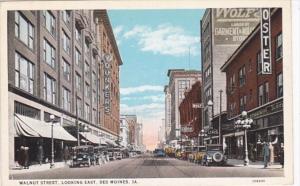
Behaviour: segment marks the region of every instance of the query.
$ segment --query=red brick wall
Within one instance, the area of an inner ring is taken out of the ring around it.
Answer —
[[[187,125],[190,122],[193,129],[193,132],[189,133],[181,133],[188,136],[189,137],[197,137],[201,129],[202,123],[201,125],[202,119],[202,109],[196,108],[192,108],[192,104],[195,103],[201,103],[201,84],[198,80],[192,87],[190,91],[185,94],[185,97],[181,103],[179,107],[180,115],[180,122],[181,126]]]
[[[276,61],[275,56],[275,39],[278,34],[282,31],[282,13],[281,9],[278,9],[271,18],[271,33],[272,41],[271,39],[272,53],[272,75],[265,75],[257,74],[257,65],[256,56],[260,49],[260,30],[255,35],[247,44],[237,55],[225,70],[226,72],[226,80],[227,90],[230,83],[230,77],[232,77],[235,72],[235,81],[236,81],[233,93],[231,94],[227,93],[227,111],[230,112],[230,103],[236,102],[236,106],[233,113],[232,117],[239,114],[240,98],[241,96],[245,95],[247,96],[246,109],[247,111],[259,106],[258,105],[258,86],[266,82],[269,82],[269,102],[277,98],[277,91],[276,87],[277,79],[277,75],[282,72],[282,58]],[[246,68],[246,84],[239,88],[239,70],[244,64]],[[250,90],[252,90],[252,96],[250,96]]]

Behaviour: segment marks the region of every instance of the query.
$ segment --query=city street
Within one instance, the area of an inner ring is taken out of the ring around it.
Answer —
[[[207,167],[201,166],[196,164],[181,160],[170,158],[157,158],[149,154],[147,154],[142,156],[138,157],[113,161],[100,166],[99,165],[90,167],[72,168],[67,167],[37,172],[17,174],[10,175],[10,179],[61,179],[68,178],[66,179],[79,178],[83,179],[92,178],[164,178],[197,177],[247,177],[249,174],[252,177],[278,177],[283,176],[283,169],[279,168],[273,168],[263,169],[262,166],[258,168],[248,167],[233,167],[235,166],[217,167],[213,166]]]

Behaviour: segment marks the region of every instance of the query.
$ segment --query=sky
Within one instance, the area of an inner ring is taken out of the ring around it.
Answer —
[[[168,84],[168,79],[167,75],[168,69],[193,69],[200,70],[200,61],[201,57],[200,44],[200,22],[205,10],[197,9],[198,10],[189,9],[187,10],[107,10],[123,63],[120,69],[120,84],[121,104],[120,106],[121,114],[136,114],[139,122],[143,123],[143,139],[147,149],[154,149],[158,141],[158,129],[164,117],[164,86]]]

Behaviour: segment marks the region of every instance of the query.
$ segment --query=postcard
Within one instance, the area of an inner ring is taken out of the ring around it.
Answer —
[[[293,184],[293,113],[292,72],[291,1],[280,0],[276,1],[225,1],[209,1],[33,1],[5,2],[0,3],[1,23],[1,154],[1,182],[5,185],[182,185],[281,185]]]

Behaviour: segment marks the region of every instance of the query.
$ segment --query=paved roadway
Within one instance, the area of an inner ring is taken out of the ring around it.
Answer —
[[[91,178],[165,178],[200,177],[276,177],[283,176],[283,169],[278,168],[278,169],[273,168],[265,169],[261,168],[239,167],[228,166],[224,167],[220,167],[214,166],[206,167],[185,161],[171,158],[156,158],[150,155],[144,155],[144,156],[113,161],[100,166],[98,165],[89,167],[72,168],[66,167],[43,171],[10,175],[10,179],[60,179],[69,178],[67,179],[78,178],[84,179]]]

